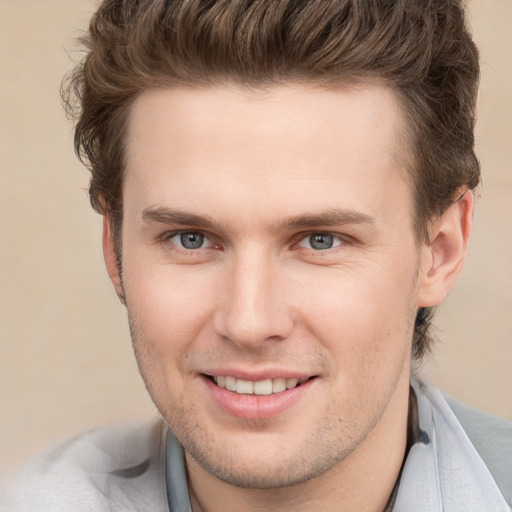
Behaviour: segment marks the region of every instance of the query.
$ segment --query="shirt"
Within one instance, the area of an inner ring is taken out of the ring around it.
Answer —
[[[5,512],[134,512],[146,510],[153,512],[191,512],[183,448],[161,418],[144,426],[123,425],[100,428],[69,441],[55,450],[28,465],[11,488],[0,509]],[[486,421],[482,412],[464,416],[470,419],[471,428],[480,423],[495,446],[486,456],[488,466],[483,460],[445,399],[436,389],[413,379],[412,384],[417,400],[418,426],[411,446],[405,459],[394,497],[392,512],[510,512],[512,500],[512,424],[504,420]],[[502,485],[501,492],[487,467],[497,468]]]

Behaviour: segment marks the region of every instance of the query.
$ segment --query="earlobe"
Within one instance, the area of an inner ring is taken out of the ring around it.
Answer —
[[[124,290],[123,289],[118,259],[115,248],[114,237],[112,230],[110,219],[107,214],[103,214],[103,231],[102,240],[104,260],[108,274],[114,286],[117,295],[120,301],[125,304]]]
[[[432,225],[429,230],[429,243],[423,247],[419,288],[418,295],[418,307],[428,307],[435,306],[442,302],[455,283],[463,266],[472,225],[474,198],[472,191],[466,190]]]

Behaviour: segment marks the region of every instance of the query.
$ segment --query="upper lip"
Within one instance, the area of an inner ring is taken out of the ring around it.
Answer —
[[[216,368],[214,369],[210,369],[200,372],[203,374],[210,377],[219,376],[228,376],[244,380],[257,382],[268,379],[274,379],[281,378],[290,379],[294,378],[300,380],[309,378],[316,375],[309,372],[303,372],[295,370],[279,369],[270,369],[248,370],[237,368]]]

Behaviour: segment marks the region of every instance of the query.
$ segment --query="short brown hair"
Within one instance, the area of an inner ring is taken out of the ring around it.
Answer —
[[[64,83],[63,97],[70,115],[76,119],[75,150],[91,171],[90,200],[95,209],[110,216],[120,258],[119,242],[123,202],[122,193],[125,136],[130,106],[138,95],[151,88],[174,86],[205,86],[229,82],[260,87],[293,82],[303,82],[329,88],[353,82],[377,81],[393,88],[399,97],[408,122],[407,131],[415,205],[415,225],[418,239],[425,241],[429,221],[442,213],[456,198],[456,193],[464,188],[474,189],[480,181],[479,163],[474,153],[475,104],[479,73],[478,53],[466,26],[462,0],[104,0],[92,18],[88,31],[81,41],[88,48],[85,57]],[[420,310],[417,316],[413,346],[414,357],[419,360],[431,343],[429,332],[431,310]]]

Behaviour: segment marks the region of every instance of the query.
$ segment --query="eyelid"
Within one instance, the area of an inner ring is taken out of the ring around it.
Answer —
[[[302,248],[311,250],[318,253],[322,252],[326,252],[334,250],[340,246],[349,244],[354,241],[347,235],[342,234],[326,230],[313,230],[301,233],[296,236],[296,240],[293,245],[297,248]],[[317,250],[310,248],[303,247],[299,246],[301,242],[316,234],[327,235],[331,236],[340,243],[331,248],[323,250]]]
[[[193,228],[189,229],[178,229],[167,231],[158,237],[159,243],[170,243],[179,250],[189,253],[197,253],[203,250],[213,247],[218,249],[222,248],[222,243],[216,240],[218,237],[208,232],[198,229]],[[311,236],[315,234],[321,234],[331,236],[340,243],[329,249],[322,250],[316,250],[309,247],[309,250],[319,253],[323,252],[326,253],[335,249],[341,246],[352,245],[357,242],[351,236],[344,234],[327,230],[318,229],[316,230],[310,230],[296,234],[293,238],[292,245],[292,249],[308,249],[304,247],[300,247],[299,243]],[[171,239],[178,235],[186,233],[195,233],[203,235],[205,239],[209,242],[208,246],[197,249],[188,249],[172,242]]]
[[[168,231],[162,234],[159,238],[160,243],[170,243],[180,251],[183,251],[189,253],[197,253],[203,250],[208,249],[212,247],[218,247],[218,244],[213,240],[214,236],[210,234],[198,229],[179,229],[177,230]],[[188,249],[171,241],[174,237],[185,234],[192,234],[197,234],[202,235],[207,242],[208,240],[208,245],[197,249]]]

